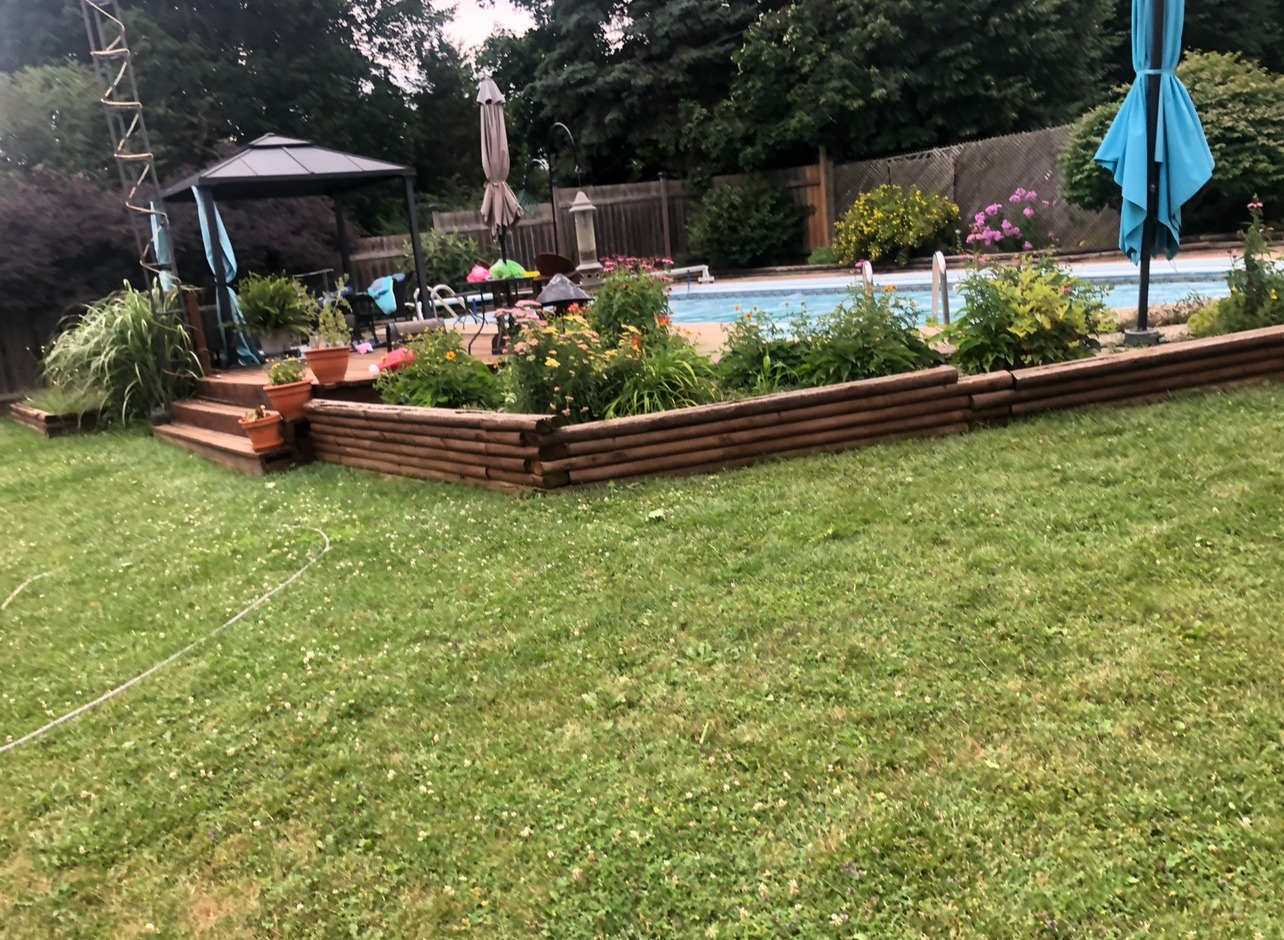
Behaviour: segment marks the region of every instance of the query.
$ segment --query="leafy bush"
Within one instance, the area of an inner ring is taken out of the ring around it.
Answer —
[[[853,265],[862,259],[875,261],[890,257],[903,266],[912,254],[944,247],[950,240],[959,217],[959,206],[936,194],[925,194],[917,188],[906,189],[895,185],[884,185],[859,196],[835,227],[834,251],[842,264]]]
[[[600,334],[579,314],[569,314],[547,321],[534,314],[527,314],[521,320],[507,360],[506,375],[516,412],[557,415],[567,422],[589,421],[601,417],[612,396],[607,389],[606,371],[609,359]]]
[[[605,260],[603,282],[586,314],[589,323],[603,338],[603,342],[614,345],[631,329],[645,335],[654,332],[659,324],[667,322],[668,310],[668,277],[657,274],[655,265],[647,260],[635,258],[614,258]]]
[[[692,213],[689,222],[689,238],[692,252],[708,263],[724,267],[743,268],[787,260],[799,254],[803,236],[803,221],[811,210],[793,202],[784,188],[771,185],[759,178],[743,184],[719,187],[709,191]]]
[[[1191,334],[1198,337],[1216,335],[1284,324],[1284,270],[1270,260],[1268,237],[1269,229],[1262,221],[1262,204],[1255,200],[1249,203],[1250,221],[1244,233],[1244,253],[1227,277],[1231,294],[1213,306],[1194,315],[1188,323]]]
[[[831,246],[820,246],[812,251],[808,257],[807,261],[808,265],[836,265],[840,263],[837,255]]]
[[[27,398],[26,403],[32,407],[53,415],[98,415],[106,406],[106,393],[98,389],[50,387],[35,392]]]
[[[1195,105],[1216,164],[1209,184],[1182,210],[1188,229],[1215,228],[1226,230],[1236,225],[1243,205],[1259,193],[1269,205],[1284,204],[1284,76],[1275,75],[1235,55],[1215,53],[1192,53],[1178,66],[1177,75],[1183,81]],[[1078,122],[1062,154],[1063,196],[1073,204],[1092,211],[1120,205],[1120,190],[1108,173],[1093,162],[1095,153],[1121,105],[1126,89],[1119,89],[1116,99],[1085,114]]]
[[[123,290],[90,305],[82,317],[56,339],[46,353],[44,364],[46,380],[53,387],[66,390],[90,390],[103,394],[105,414],[125,422],[148,416],[153,409],[168,408],[175,398],[187,393],[200,370],[185,323],[179,314],[180,300],[178,291],[143,293],[126,284]]]
[[[457,288],[465,283],[468,274],[475,265],[481,262],[482,256],[481,248],[475,240],[468,235],[432,229],[422,233],[420,238],[425,268],[425,277],[429,286],[444,284]],[[411,245],[408,240],[403,246],[401,271],[414,275],[414,259]]]
[[[412,340],[407,347],[414,355],[413,361],[397,370],[381,372],[374,385],[385,404],[451,408],[498,408],[502,400],[499,382],[494,373],[482,362],[464,351],[461,335],[453,330],[431,330]]]
[[[1040,210],[1050,208],[1049,200],[1040,198],[1036,191],[1018,187],[1004,203],[992,203],[974,215],[971,231],[965,239],[967,246],[978,253],[987,250],[1006,252],[1028,251],[1045,248],[1052,244],[1053,234],[1039,218]]]
[[[759,311],[751,310],[736,320],[727,333],[716,371],[724,387],[731,391],[755,395],[768,394],[797,386],[805,347],[784,331],[779,324]]]
[[[247,330],[252,334],[262,336],[277,334],[287,334],[294,337],[304,337],[312,331],[318,306],[302,283],[291,277],[251,274],[239,280],[237,288],[239,302]]]
[[[717,399],[718,392],[712,363],[683,336],[662,330],[646,335],[630,330],[610,357],[607,372],[608,387],[619,390],[605,408],[604,417],[610,418],[658,412],[708,403]]]
[[[941,363],[941,357],[926,344],[918,330],[918,314],[913,304],[901,298],[893,287],[875,293],[853,288],[845,301],[807,326],[799,338],[802,350],[801,361],[796,369],[799,385],[823,386],[923,369]]]
[[[952,362],[970,373],[1054,363],[1084,357],[1099,347],[1095,337],[1109,318],[1102,290],[1071,274],[1047,256],[1023,257],[1011,265],[980,265],[961,284],[966,307],[946,334],[955,347]]]

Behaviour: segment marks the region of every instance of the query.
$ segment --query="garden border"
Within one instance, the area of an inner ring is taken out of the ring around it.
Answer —
[[[748,465],[769,458],[848,450],[899,439],[962,433],[977,425],[1049,411],[1103,404],[1148,404],[1185,389],[1235,386],[1284,376],[1284,330],[1281,326],[1032,368],[965,377],[950,366],[849,383],[630,417],[557,427],[551,417],[317,400],[306,405],[317,459],[387,474],[449,481],[516,491],[546,490],[694,474]]]
[[[70,434],[88,433],[97,430],[97,414],[53,414],[35,408],[22,402],[14,402],[9,405],[9,415],[15,423],[33,430],[47,438],[53,438]]]

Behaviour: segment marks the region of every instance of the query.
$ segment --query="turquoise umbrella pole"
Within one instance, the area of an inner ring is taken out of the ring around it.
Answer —
[[[1147,164],[1146,215],[1144,220],[1140,262],[1137,322],[1137,332],[1149,337],[1148,312],[1148,298],[1152,255],[1154,251],[1158,210],[1159,170],[1156,154],[1160,93],[1160,76],[1153,68],[1146,73],[1146,154]],[[1151,63],[1162,63],[1165,26],[1166,0],[1152,0],[1153,10],[1151,29]]]
[[[1171,259],[1179,251],[1182,208],[1211,177],[1214,163],[1194,105],[1175,73],[1181,51],[1184,0],[1132,0],[1132,54],[1137,78],[1094,159],[1111,173],[1122,192],[1120,249],[1140,266],[1139,329],[1126,331],[1125,340],[1132,344],[1151,344],[1158,341],[1158,333],[1148,328],[1150,259],[1161,252]]]

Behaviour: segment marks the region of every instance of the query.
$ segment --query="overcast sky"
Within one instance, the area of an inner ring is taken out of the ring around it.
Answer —
[[[508,0],[497,0],[493,3],[482,4],[476,0],[458,0],[453,23],[447,30],[448,36],[462,45],[465,50],[470,50],[478,46],[491,34],[501,28],[519,34],[530,28],[532,21],[528,13],[515,10]],[[438,0],[437,5],[443,7],[450,6],[449,0]]]

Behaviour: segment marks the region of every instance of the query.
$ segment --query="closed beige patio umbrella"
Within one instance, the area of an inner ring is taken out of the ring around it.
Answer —
[[[477,99],[480,105],[481,152],[483,169],[487,180],[481,209],[483,220],[499,240],[502,260],[507,260],[506,232],[522,215],[522,211],[514,194],[507,182],[510,169],[510,157],[504,115],[504,97],[490,76],[480,82]]]

